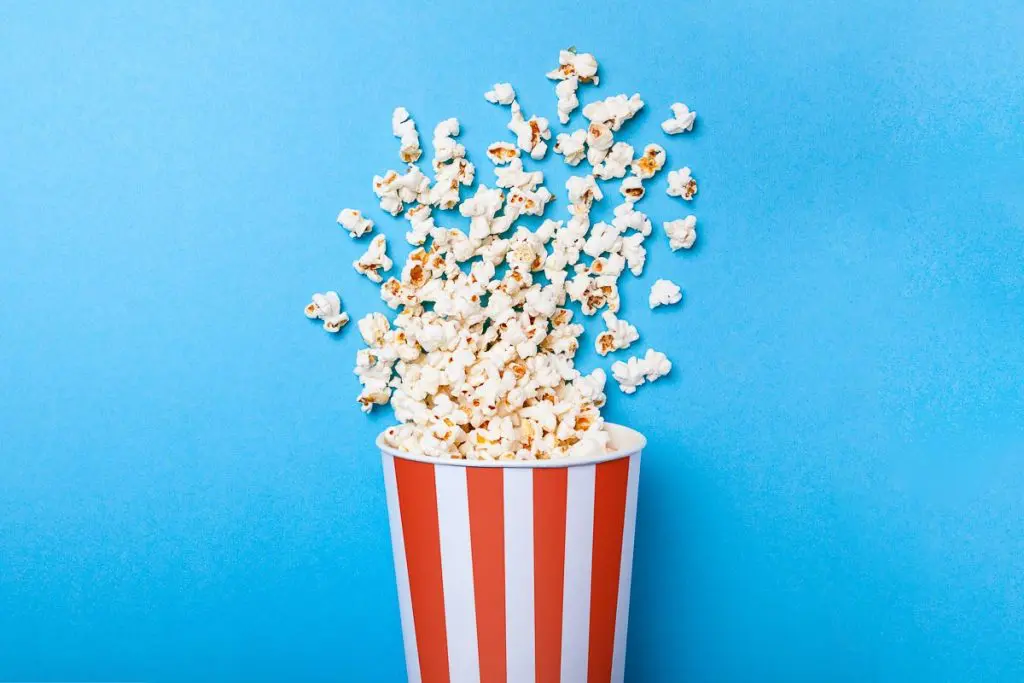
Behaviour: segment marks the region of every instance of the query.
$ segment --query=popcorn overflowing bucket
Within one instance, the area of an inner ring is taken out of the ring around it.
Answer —
[[[624,676],[626,639],[640,455],[646,440],[640,433],[622,426],[608,425],[613,450],[600,457],[535,461],[472,461],[439,459],[398,451],[377,441],[382,453],[408,678],[411,683],[622,683]]]

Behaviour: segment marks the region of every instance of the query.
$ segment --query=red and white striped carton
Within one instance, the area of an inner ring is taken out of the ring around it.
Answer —
[[[609,425],[614,451],[598,458],[511,462],[444,460],[400,452],[377,441],[382,453],[408,678],[411,683],[617,683],[623,681],[640,455],[646,439],[638,432],[618,425]]]

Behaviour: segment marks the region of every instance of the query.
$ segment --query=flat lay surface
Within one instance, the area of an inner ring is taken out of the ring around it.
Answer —
[[[380,211],[369,179],[399,165],[390,114],[400,104],[416,119],[427,156],[434,123],[454,115],[481,180],[494,178],[485,146],[510,137],[507,110],[483,100],[494,82],[511,81],[526,112],[548,117],[554,134],[583,126],[579,110],[566,127],[557,122],[554,83],[544,77],[569,44],[596,55],[601,86],[580,88],[581,103],[639,91],[647,104],[621,136],[639,150],[652,141],[665,147],[669,162],[638,205],[655,224],[642,277],[621,279],[622,316],[640,330],[634,347],[602,358],[593,349],[601,318],[589,319],[576,365],[586,372],[653,347],[672,359],[672,373],[626,397],[609,378],[606,418],[647,436],[639,488],[626,681],[1018,681],[1024,678],[1024,334],[1024,8],[1011,0],[906,2],[610,3],[423,4],[313,3],[300,8],[236,2],[128,6],[112,2],[8,4],[0,13],[0,141],[0,668],[0,680],[281,681],[403,681],[405,671],[378,435],[393,420],[387,406],[365,417],[356,404],[355,351],[363,346],[354,322],[334,336],[302,315],[311,293],[337,289],[352,320],[384,307],[377,288],[350,265],[367,247],[334,222],[340,208],[357,207],[376,222],[398,264],[405,260],[405,223]],[[539,167],[555,197],[545,217],[567,218],[564,184],[572,171],[551,151]],[[671,251],[662,223],[696,214],[699,238],[691,250]],[[666,195],[666,171],[690,166],[701,190],[691,203]],[[675,101],[699,113],[693,132],[668,137],[659,128]],[[682,303],[650,310],[647,293],[663,277],[682,287]],[[611,181],[594,216],[610,219],[620,183]]]

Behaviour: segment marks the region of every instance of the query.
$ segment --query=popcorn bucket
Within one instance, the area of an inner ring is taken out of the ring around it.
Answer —
[[[411,683],[615,683],[623,682],[640,454],[646,440],[639,432],[617,425],[608,425],[614,450],[598,458],[511,462],[442,460],[398,451],[377,441],[382,453],[408,678]]]

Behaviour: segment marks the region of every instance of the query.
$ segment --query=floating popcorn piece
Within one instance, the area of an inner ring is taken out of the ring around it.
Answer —
[[[543,158],[547,151],[547,141],[551,136],[548,119],[542,117],[532,116],[528,120],[524,119],[518,102],[513,101],[511,105],[511,119],[507,128],[517,135],[517,143],[520,149],[530,154],[533,159],[538,160]]]
[[[676,196],[688,201],[692,199],[697,192],[697,184],[691,175],[691,170],[688,166],[678,170],[670,171],[668,177],[668,187],[666,191],[669,196]]]
[[[592,83],[596,85],[599,81],[597,74],[598,65],[596,59],[590,53],[577,53],[573,50],[561,50],[559,56],[559,67],[553,70],[547,74],[547,78],[560,81],[556,87],[556,95],[558,100],[557,109],[559,119],[562,124],[568,123],[571,114],[579,105],[577,94],[578,86],[582,83]]]
[[[602,318],[606,326],[606,331],[599,334],[595,341],[595,347],[598,354],[604,356],[613,351],[627,348],[640,337],[636,327],[623,320],[617,318],[614,313],[607,311],[602,314]]]
[[[660,124],[664,132],[671,135],[692,131],[697,112],[691,111],[684,103],[673,103],[670,108],[673,114],[672,118],[667,119]]]
[[[558,134],[554,149],[555,153],[563,156],[566,163],[571,166],[576,166],[586,157],[586,142],[588,133],[586,129],[579,129],[570,134],[564,133]]]
[[[392,117],[392,127],[394,136],[400,138],[400,157],[403,162],[412,163],[420,158],[422,151],[420,147],[418,132],[414,121],[407,110],[403,107],[397,107],[394,111]]]
[[[341,211],[337,218],[337,222],[342,226],[348,230],[351,237],[357,238],[369,232],[373,229],[374,225],[373,221],[362,216],[361,212],[357,210],[346,208]]]
[[[493,143],[487,148],[486,153],[488,157],[494,164],[499,165],[506,164],[520,157],[520,152],[517,146],[511,143],[502,141]]]
[[[649,296],[649,308],[653,309],[660,306],[677,304],[682,299],[682,295],[680,287],[671,281],[666,279],[659,279],[652,285]]]
[[[465,157],[465,147],[459,143],[454,138],[460,134],[460,125],[458,119],[450,118],[441,122],[435,127],[432,142],[434,153],[433,167],[436,172],[441,164]]]
[[[613,224],[618,228],[620,233],[628,229],[632,229],[646,237],[650,235],[652,230],[652,225],[646,214],[635,209],[633,203],[627,200],[614,209],[614,217]]]
[[[378,235],[371,242],[366,251],[353,265],[357,272],[361,273],[374,282],[381,283],[383,279],[381,273],[390,270],[393,264],[391,259],[386,254],[386,239],[384,235]]]
[[[339,332],[343,326],[349,322],[349,315],[341,310],[341,300],[336,291],[329,291],[323,294],[317,293],[312,296],[311,303],[306,306],[304,313],[309,319],[318,319],[322,321],[324,330],[333,333]]]
[[[637,388],[647,382],[652,382],[668,374],[671,370],[672,364],[665,355],[650,348],[643,358],[631,357],[626,361],[617,361],[612,366],[612,375],[624,394],[634,394]]]
[[[494,84],[493,88],[484,95],[485,99],[490,103],[504,105],[506,106],[512,104],[516,97],[516,93],[510,83],[505,82]]]
[[[603,160],[594,166],[593,173],[597,177],[605,180],[624,177],[627,169],[633,162],[634,149],[630,144],[621,141],[614,143]]]
[[[664,148],[656,144],[650,144],[645,147],[642,156],[632,161],[631,170],[633,174],[642,179],[647,179],[651,178],[659,171],[663,168],[666,160],[666,154]]]
[[[641,178],[635,175],[626,178],[622,183],[620,187],[620,192],[626,201],[634,203],[638,201],[644,197],[645,193]]]
[[[605,125],[613,132],[618,131],[624,123],[634,117],[643,107],[644,103],[639,94],[628,97],[623,93],[603,100],[586,105],[583,110],[583,116],[593,123],[599,123]]]
[[[675,251],[681,248],[686,249],[690,249],[693,245],[697,237],[696,228],[696,217],[693,215],[689,215],[682,219],[664,222],[663,225],[665,231],[668,236],[671,249]]]

